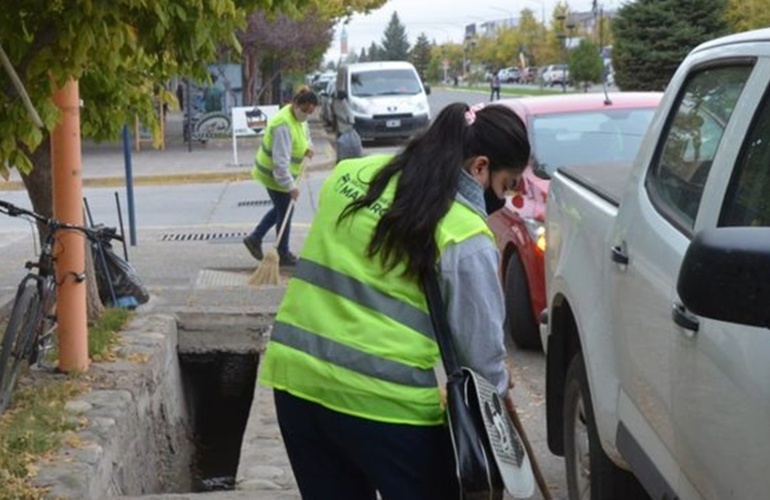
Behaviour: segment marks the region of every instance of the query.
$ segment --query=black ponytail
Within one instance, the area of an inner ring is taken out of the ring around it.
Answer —
[[[398,176],[396,194],[387,212],[382,214],[368,248],[369,257],[379,256],[386,269],[391,270],[403,261],[406,265],[405,276],[420,279],[436,264],[438,253],[435,232],[439,222],[446,215],[455,199],[462,169],[468,159],[482,154],[490,157],[490,168],[525,168],[529,154],[529,146],[524,125],[511,109],[497,105],[489,106],[473,113],[466,103],[453,103],[444,108],[436,117],[428,130],[411,140],[373,179],[366,194],[348,205],[339,217],[339,221],[376,202],[394,176]]]

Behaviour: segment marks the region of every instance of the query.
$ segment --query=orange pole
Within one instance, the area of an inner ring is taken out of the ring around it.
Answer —
[[[89,366],[87,337],[86,286],[84,281],[77,281],[75,275],[83,275],[85,268],[85,242],[82,233],[71,231],[60,231],[57,236],[56,255],[56,278],[58,282],[56,311],[58,320],[59,370],[66,372],[76,371],[85,372]],[[82,191],[82,168],[78,81],[71,80],[54,92],[54,102],[62,111],[62,119],[51,133],[51,145],[53,197],[53,209],[54,217],[65,223],[83,224]]]

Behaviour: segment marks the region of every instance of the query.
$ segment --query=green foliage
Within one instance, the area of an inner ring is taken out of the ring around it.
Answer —
[[[604,66],[598,48],[594,43],[587,39],[582,39],[577,47],[570,53],[569,60],[569,65],[570,79],[576,84],[600,83],[602,80]]]
[[[418,37],[410,53],[410,60],[423,80],[427,78],[431,57],[431,53],[432,47],[425,33],[421,33]]]
[[[767,27],[770,26],[770,9],[766,0],[730,0],[727,9],[726,18],[733,32],[738,32]]]
[[[410,46],[407,38],[405,26],[400,21],[396,12],[394,11],[390,21],[385,30],[382,42],[382,48],[383,52],[382,57],[378,60],[404,61],[408,60],[409,50]]]
[[[613,63],[616,85],[623,90],[664,90],[679,65],[689,51],[701,43],[727,33],[728,27],[725,18],[726,0],[639,0],[622,6],[612,24],[612,32],[614,40],[613,53]]]
[[[54,90],[72,78],[78,80],[83,104],[81,119],[83,135],[100,140],[117,138],[123,123],[132,123],[136,114],[146,123],[154,125],[154,90],[173,75],[184,74],[203,80],[207,78],[205,63],[217,60],[218,49],[223,45],[239,50],[234,30],[243,27],[246,13],[260,6],[293,10],[310,0],[219,0],[203,1],[135,0],[95,1],[4,0],[0,21],[2,44],[46,126],[45,133],[37,130],[27,115],[5,72],[0,73],[0,165],[8,164],[28,171],[31,165],[20,153],[22,144],[29,150],[35,150],[59,120],[59,112],[52,100]]]

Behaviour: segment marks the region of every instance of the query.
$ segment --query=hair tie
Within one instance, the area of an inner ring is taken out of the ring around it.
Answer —
[[[482,109],[485,105],[483,102],[482,103],[478,103],[472,106],[470,106],[469,110],[465,112],[465,119],[468,125],[473,125],[476,119],[476,112]]]

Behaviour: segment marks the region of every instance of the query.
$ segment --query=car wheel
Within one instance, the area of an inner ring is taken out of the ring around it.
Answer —
[[[563,426],[566,478],[569,500],[583,500],[648,499],[649,497],[634,475],[616,466],[603,451],[598,436],[582,353],[578,352],[573,358],[567,371],[564,398]]]
[[[527,282],[526,275],[522,262],[517,254],[513,254],[509,260],[505,275],[505,293],[506,327],[512,339],[519,348],[537,350],[542,349],[538,328],[532,311],[529,287]]]

